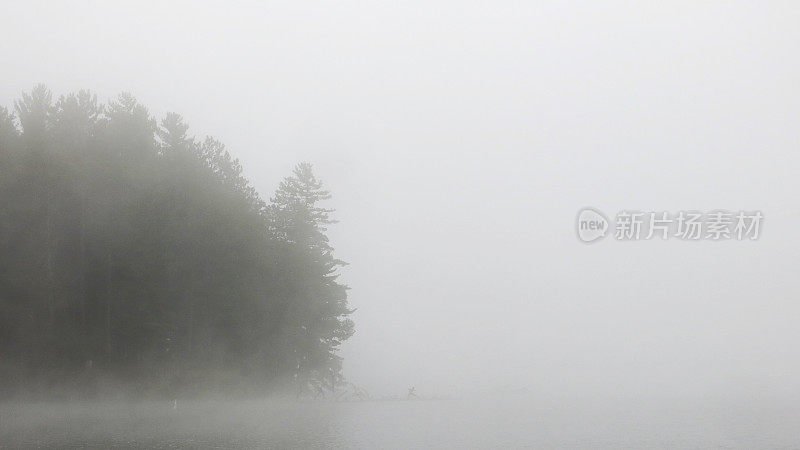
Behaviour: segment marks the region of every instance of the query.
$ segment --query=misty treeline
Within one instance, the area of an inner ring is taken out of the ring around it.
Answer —
[[[337,269],[345,263],[335,258],[325,232],[332,219],[320,203],[330,197],[306,163],[301,163],[266,203],[242,175],[242,168],[218,140],[191,138],[181,116],[171,113],[158,122],[128,93],[103,105],[87,90],[56,98],[41,84],[19,98],[10,109],[0,108],[0,387],[6,396],[65,389],[87,395],[120,385],[144,395],[173,396],[210,390],[232,393],[291,388],[297,392],[330,390],[343,381],[337,347],[354,332],[347,303],[347,287],[337,281]]]

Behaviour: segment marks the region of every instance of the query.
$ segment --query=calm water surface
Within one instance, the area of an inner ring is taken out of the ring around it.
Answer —
[[[176,411],[169,402],[0,404],[0,448],[358,448],[773,448],[800,448],[800,409],[790,404],[720,403],[713,405],[693,405],[685,402],[660,405],[622,402],[611,405],[542,403],[529,398],[499,400],[383,401],[353,403],[306,403],[263,401],[231,402],[182,402]]]

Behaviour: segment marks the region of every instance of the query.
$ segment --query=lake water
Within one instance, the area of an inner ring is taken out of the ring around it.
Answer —
[[[170,402],[0,404],[0,448],[72,447],[78,448],[470,448],[800,448],[800,409],[789,403],[723,402],[703,406],[685,402],[639,403],[627,402],[568,404],[556,402],[542,403],[530,398],[507,398],[487,400],[381,401],[352,403],[251,401],[241,402],[181,402],[174,411]]]

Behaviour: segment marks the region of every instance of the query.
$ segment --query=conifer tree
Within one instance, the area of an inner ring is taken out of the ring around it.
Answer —
[[[353,334],[353,323],[347,316],[352,313],[347,304],[347,286],[339,283],[337,269],[347,263],[333,257],[333,249],[326,234],[327,226],[336,222],[329,217],[332,210],[318,204],[331,198],[331,194],[313,174],[312,165],[308,163],[300,163],[294,168],[293,175],[283,180],[271,201],[269,219],[270,229],[278,239],[283,240],[296,248],[299,262],[295,275],[303,279],[303,287],[299,292],[288,317],[286,333],[291,341],[293,362],[299,390],[305,389],[307,383],[324,383],[332,391],[340,380],[341,360],[336,353],[341,343]]]

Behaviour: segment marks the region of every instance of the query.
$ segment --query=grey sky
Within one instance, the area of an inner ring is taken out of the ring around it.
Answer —
[[[546,392],[633,394],[648,392],[719,394],[734,387],[744,394],[798,394],[800,388],[798,252],[800,248],[800,148],[800,7],[790,2],[499,2],[244,2],[118,3],[99,2],[14,2],[1,6],[0,101],[5,106],[39,81],[58,94],[89,87],[105,100],[124,90],[131,92],[160,119],[168,110],[181,113],[197,136],[213,135],[225,143],[265,198],[297,161],[309,160],[332,191],[340,223],[330,231],[339,256],[351,263],[342,276],[350,286],[358,333],[343,348],[348,377],[378,394],[401,394],[412,384],[424,395],[524,386]],[[767,219],[758,242],[601,242],[587,247],[576,240],[573,220],[578,209],[589,204],[611,215],[620,209],[661,210],[761,209]]]

